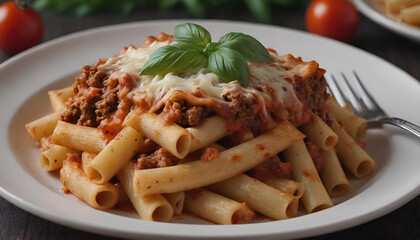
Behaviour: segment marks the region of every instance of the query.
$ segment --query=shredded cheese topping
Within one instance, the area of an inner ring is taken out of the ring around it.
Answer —
[[[110,74],[110,78],[118,78],[125,74],[129,74],[135,80],[136,85],[127,96],[134,97],[137,95],[145,96],[153,102],[153,105],[159,105],[170,97],[173,91],[178,90],[190,93],[199,90],[207,97],[225,101],[224,96],[233,92],[242,91],[250,95],[256,96],[263,102],[271,99],[265,91],[261,91],[261,83],[265,82],[271,86],[275,91],[277,100],[282,104],[285,102],[292,103],[297,107],[302,107],[302,104],[296,96],[293,85],[293,74],[285,69],[278,59],[278,55],[272,53],[273,61],[269,63],[264,63],[248,62],[250,71],[249,85],[246,87],[241,85],[236,81],[226,83],[220,80],[216,74],[209,72],[204,68],[195,73],[176,74],[170,73],[164,75],[148,76],[140,75],[141,70],[148,58],[152,55],[154,51],[163,46],[170,44],[169,41],[161,42],[156,41],[146,47],[134,47],[130,46],[124,53],[109,58],[105,64],[99,66],[98,69]]]

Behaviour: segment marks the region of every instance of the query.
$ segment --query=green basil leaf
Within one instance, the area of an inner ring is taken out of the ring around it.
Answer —
[[[152,54],[143,67],[139,75],[151,75],[166,74],[170,72],[180,73],[184,73],[196,69],[205,65],[207,57],[197,48],[188,44],[172,44],[174,45],[169,45],[159,48]]]
[[[174,40],[179,43],[185,43],[192,44],[202,47],[200,48],[204,48],[207,44],[211,42],[211,38],[210,34],[206,29],[199,25],[190,23],[186,23],[184,24],[176,25],[174,35]]]
[[[241,33],[236,33],[232,32],[234,33],[229,33],[223,36],[219,41],[220,47],[225,47],[230,48],[235,50],[244,57],[248,60],[252,61],[261,62],[265,62],[270,61],[271,57],[269,53],[263,45],[257,40],[251,36]]]
[[[250,74],[248,65],[246,59],[237,52],[229,48],[224,47],[220,47],[210,54],[208,60],[208,64],[207,69],[212,72],[216,74],[222,81],[227,82],[234,81],[236,80],[243,85],[247,87],[248,83],[249,74]]]

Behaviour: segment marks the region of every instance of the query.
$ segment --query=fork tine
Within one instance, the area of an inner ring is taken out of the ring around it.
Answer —
[[[336,90],[337,92],[336,87],[332,82],[331,84],[331,80],[328,80],[327,83],[328,83],[327,86],[327,90],[336,100],[338,96],[337,97]],[[336,89],[333,90],[333,89],[334,88]],[[333,85],[333,87],[332,89],[332,87]]]
[[[328,83],[328,88],[329,88],[332,95],[339,103],[344,104],[350,103],[348,97],[347,99],[346,95],[338,84],[338,83],[334,75],[332,73],[331,75],[331,79]]]
[[[351,92],[353,96],[352,106],[355,111],[367,111],[368,108],[365,103],[364,100],[360,94],[360,91],[357,91],[354,87],[352,83],[351,85],[348,79],[343,72],[342,74],[341,72],[342,77],[344,80],[348,88]],[[359,84],[360,86],[360,83],[358,79]],[[363,90],[365,90],[364,88]]]
[[[335,97],[339,97],[344,100],[351,105],[354,111],[354,114],[363,118],[369,123],[386,123],[395,125],[414,134],[420,138],[420,127],[410,122],[400,118],[394,117],[390,117],[384,112],[376,101],[366,88],[358,75],[355,70],[353,70],[354,78],[355,85],[351,84],[342,71],[341,73],[343,80],[340,86],[338,83],[334,75],[331,73],[331,79],[328,81],[331,88],[329,88],[331,94]],[[353,101],[351,103],[347,95],[347,93]],[[342,84],[347,86],[342,86],[346,89],[341,88]]]
[[[373,107],[380,109],[380,107],[379,105],[372,96],[363,83],[359,77],[356,71],[354,70],[353,69],[353,73],[360,87],[363,91],[364,92],[364,96],[362,96],[366,102],[368,104],[372,106]]]

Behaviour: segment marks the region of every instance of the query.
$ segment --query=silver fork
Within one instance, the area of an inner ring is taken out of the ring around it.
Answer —
[[[353,71],[354,77],[355,81],[350,82],[344,73],[341,73],[341,76],[344,81],[342,81],[342,84],[339,84],[335,76],[331,75],[330,81],[328,81],[330,93],[339,101],[340,98],[346,103],[351,105],[356,115],[366,119],[367,123],[371,123],[390,124],[397,126],[419,137],[420,137],[420,127],[406,120],[400,118],[394,117],[389,117],[379,105],[367,90],[358,75],[355,71]]]

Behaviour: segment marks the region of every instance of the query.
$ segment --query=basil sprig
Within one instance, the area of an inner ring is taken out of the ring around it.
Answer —
[[[247,86],[250,72],[247,61],[260,62],[266,62],[271,60],[271,56],[262,44],[254,38],[246,34],[233,32],[225,35],[217,42],[211,42],[211,37],[209,32],[204,28],[196,24],[188,23],[175,26],[174,39],[176,43],[162,47],[156,50],[147,61],[140,72],[141,75],[151,75],[166,74],[171,72],[178,73],[184,73],[193,71],[206,66],[208,71],[215,73],[223,82],[237,81],[243,85]]]

